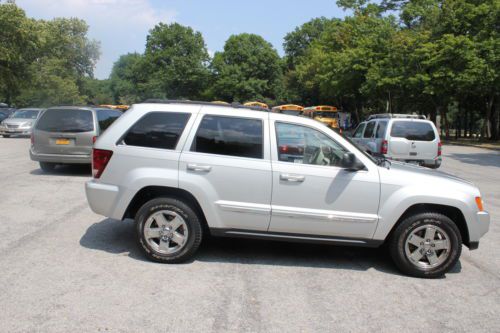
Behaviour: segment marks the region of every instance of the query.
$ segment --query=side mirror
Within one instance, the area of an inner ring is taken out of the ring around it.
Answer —
[[[352,171],[355,171],[360,170],[364,168],[363,164],[357,160],[356,155],[351,152],[345,152],[342,158],[341,165],[342,168]]]

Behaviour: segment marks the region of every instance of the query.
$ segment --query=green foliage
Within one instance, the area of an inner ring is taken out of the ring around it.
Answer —
[[[271,44],[266,41],[260,36],[252,34],[232,35],[226,42],[223,51],[215,54],[212,62],[213,80],[214,81],[209,94],[212,98],[221,100],[243,102],[251,100],[274,100],[279,99],[282,92],[282,66],[281,61],[276,51]]]

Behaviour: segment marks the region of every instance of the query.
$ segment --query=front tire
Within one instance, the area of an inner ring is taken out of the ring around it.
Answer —
[[[139,245],[148,258],[154,261],[165,263],[178,263],[183,262],[192,257],[197,250],[202,240],[202,228],[200,219],[193,208],[188,203],[172,198],[156,198],[145,203],[139,210],[135,218],[136,224],[136,234]]]
[[[408,217],[397,226],[390,240],[390,254],[397,267],[403,272],[409,275],[422,278],[434,278],[441,277],[455,266],[461,254],[462,242],[460,232],[454,222],[446,216],[438,213],[431,213],[429,212],[416,214]]]

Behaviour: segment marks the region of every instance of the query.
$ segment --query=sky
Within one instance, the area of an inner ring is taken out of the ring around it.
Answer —
[[[159,22],[170,23],[175,22],[189,26],[202,33],[210,55],[223,49],[224,44],[230,35],[247,32],[260,35],[274,46],[280,55],[283,55],[283,37],[298,26],[316,17],[344,17],[346,12],[336,6],[335,0],[201,0],[16,0],[16,4],[25,10],[28,16],[39,19],[51,19],[55,17],[79,17],[89,24],[89,37],[100,42],[101,55],[94,72],[95,77],[101,79],[108,78],[113,64],[121,55],[132,52],[144,52],[146,37],[149,31]]]

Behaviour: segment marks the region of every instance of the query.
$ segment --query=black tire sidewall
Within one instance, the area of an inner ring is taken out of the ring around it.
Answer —
[[[196,213],[191,207],[182,201],[171,198],[159,198],[148,201],[140,208],[135,218],[136,224],[136,235],[139,245],[145,254],[151,259],[158,262],[169,263],[174,263],[183,262],[193,255],[201,243],[202,233],[200,221]],[[144,236],[144,229],[145,223],[150,216],[160,210],[170,210],[175,212],[184,218],[188,229],[188,239],[186,244],[180,251],[170,254],[162,254],[155,251],[147,242]]]
[[[462,240],[458,229],[451,219],[444,215],[437,213],[420,213],[406,218],[396,229],[392,238],[390,249],[391,255],[395,263],[401,271],[412,276],[428,278],[435,278],[443,276],[447,272],[455,266],[460,256],[462,247]],[[438,226],[447,233],[451,247],[450,253],[444,263],[437,267],[430,269],[426,269],[420,268],[411,263],[407,257],[405,251],[405,243],[407,238],[412,231],[418,227],[427,224]]]

